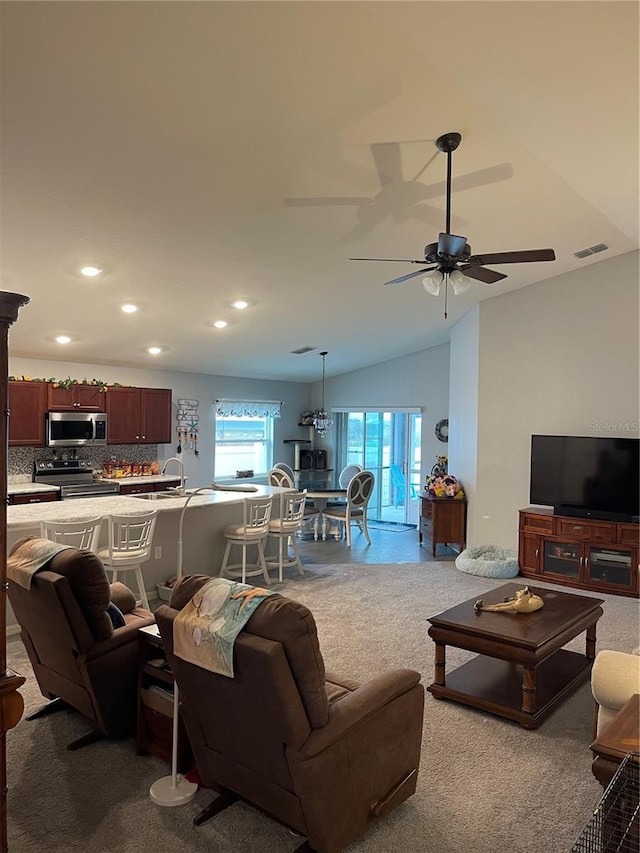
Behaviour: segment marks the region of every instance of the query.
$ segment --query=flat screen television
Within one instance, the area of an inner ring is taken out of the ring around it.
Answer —
[[[532,435],[531,458],[530,503],[540,505],[553,506],[555,514],[619,521],[637,521],[640,510],[639,452],[640,440],[630,438]]]

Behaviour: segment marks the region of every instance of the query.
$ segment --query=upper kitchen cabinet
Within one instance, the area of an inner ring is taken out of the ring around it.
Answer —
[[[108,421],[108,444],[149,443],[171,443],[171,415],[172,393],[170,389],[159,389],[120,387],[110,387],[106,393]]]
[[[18,380],[8,382],[8,405],[10,413],[9,422],[9,446],[45,446],[45,414],[47,410],[47,383]]]
[[[78,383],[63,387],[54,387],[52,383],[48,385],[48,409],[54,411],[88,411],[105,412],[106,394],[99,385],[82,384]]]

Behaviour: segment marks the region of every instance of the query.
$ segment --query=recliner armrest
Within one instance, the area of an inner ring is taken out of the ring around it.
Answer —
[[[97,642],[87,650],[87,660],[94,659],[112,651],[114,649],[125,645],[131,642],[137,642],[138,632],[139,628],[153,624],[155,619],[152,617],[138,619],[134,622],[130,622],[123,626],[114,630],[112,636],[108,639]]]
[[[594,662],[591,675],[591,687],[594,698],[599,705],[609,709],[618,710],[624,705],[633,694],[640,693],[640,655],[608,650],[604,650],[598,653]]]
[[[344,696],[332,704],[329,711],[329,720],[326,726],[314,730],[300,750],[299,757],[302,762],[321,752],[337,741],[350,729],[374,714],[398,697],[412,689],[420,683],[421,676],[419,672],[408,669],[397,669],[388,672],[365,683],[352,692]]]

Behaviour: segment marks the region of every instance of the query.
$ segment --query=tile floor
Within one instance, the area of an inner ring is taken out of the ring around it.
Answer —
[[[398,530],[378,529],[374,526],[370,526],[369,531],[372,544],[369,546],[364,536],[355,526],[352,531],[352,547],[347,548],[345,539],[337,540],[333,538],[317,542],[312,539],[303,539],[298,541],[303,565],[309,564],[370,563],[429,562],[434,560],[429,542],[425,539],[423,547],[419,545],[417,528]],[[457,552],[441,544],[436,547],[436,561],[456,560]]]

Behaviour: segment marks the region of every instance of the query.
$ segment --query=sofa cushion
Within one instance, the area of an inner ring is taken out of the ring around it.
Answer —
[[[282,644],[312,729],[323,727],[328,722],[328,703],[325,681],[324,661],[320,652],[315,621],[308,608],[294,600],[275,594],[268,597],[255,611],[244,627],[245,632]],[[196,592],[211,577],[203,575],[184,576],[173,588],[169,604],[172,608],[181,610]]]

